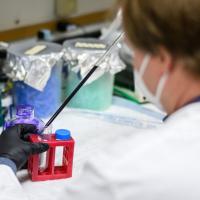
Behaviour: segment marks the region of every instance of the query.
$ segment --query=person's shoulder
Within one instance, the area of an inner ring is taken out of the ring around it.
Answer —
[[[181,189],[181,194],[188,195],[189,193],[183,188],[190,188],[193,186],[192,190],[200,196],[198,187],[195,187],[200,184],[200,172],[199,174],[200,162],[199,156],[200,148],[200,138],[199,129],[200,131],[199,115],[192,106],[178,112],[166,123],[155,129],[138,131],[134,133],[129,133],[127,137],[121,137],[121,139],[112,143],[104,149],[96,153],[94,157],[87,161],[85,165],[85,169],[91,178],[91,174],[105,183],[113,184],[112,190],[114,188],[116,193],[120,192],[125,188],[131,188],[130,196],[134,197],[136,191],[140,197],[148,197],[139,199],[154,199],[150,196],[154,197],[158,195],[172,197],[169,199],[173,199],[175,194],[170,191],[172,191]]]
[[[106,166],[108,170],[114,167],[113,171],[119,170],[120,168],[127,171],[131,171],[137,167],[140,168],[140,171],[146,170],[146,166],[153,166],[151,167],[157,169],[159,168],[165,170],[166,165],[171,165],[174,160],[178,162],[185,162],[184,158],[187,154],[190,158],[190,154],[194,154],[193,150],[200,153],[200,134],[197,134],[198,132],[195,127],[191,127],[191,125],[186,124],[182,125],[177,121],[176,125],[170,123],[168,124],[164,124],[157,128],[150,130],[145,130],[130,134],[129,137],[125,137],[108,145],[105,149],[97,152],[90,162],[96,165],[101,165]],[[198,145],[193,146],[193,141]]]

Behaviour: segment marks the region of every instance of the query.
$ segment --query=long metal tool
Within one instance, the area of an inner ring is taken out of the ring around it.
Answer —
[[[108,48],[104,54],[100,57],[94,65],[93,67],[88,73],[80,82],[77,86],[72,92],[64,101],[62,104],[49,120],[45,125],[45,129],[46,128],[51,124],[64,108],[70,101],[80,89],[84,84],[90,77],[95,71],[101,63],[105,58],[111,51],[113,47],[117,44],[119,40],[123,37],[124,33],[122,32],[113,42]]]

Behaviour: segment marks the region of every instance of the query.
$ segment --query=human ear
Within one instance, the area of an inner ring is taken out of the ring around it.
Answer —
[[[160,47],[158,51],[157,56],[162,67],[163,71],[163,73],[165,72],[169,72],[173,70],[174,68],[174,59],[172,55],[166,48],[162,47]]]

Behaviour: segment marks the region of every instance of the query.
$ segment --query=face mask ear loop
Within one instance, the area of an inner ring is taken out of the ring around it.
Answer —
[[[139,70],[139,74],[141,78],[142,78],[147,67],[150,61],[151,56],[148,54],[146,55],[145,56],[141,65],[140,69]]]
[[[163,90],[163,89],[168,78],[168,73],[165,73],[161,78],[158,84],[155,96],[157,97],[155,98],[160,100]]]

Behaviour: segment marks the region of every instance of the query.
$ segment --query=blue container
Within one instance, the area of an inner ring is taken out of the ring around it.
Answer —
[[[18,81],[14,83],[14,99],[15,105],[25,104],[32,105],[34,106],[35,110],[35,116],[41,118],[46,118],[52,115],[58,108],[61,102],[61,67],[55,66],[54,66],[52,70],[51,75],[43,91],[42,92],[37,90],[33,88],[21,81]]]
[[[35,116],[39,118],[48,118],[57,110],[60,105],[61,101],[61,79],[62,63],[63,65],[62,59],[59,59],[61,54],[60,54],[62,50],[62,46],[57,44],[45,42],[31,42],[29,43],[15,44],[11,46],[8,50],[11,59],[15,60],[17,68],[21,64],[26,66],[26,71],[32,65],[31,61],[30,56],[25,53],[28,49],[34,48],[32,47],[43,44],[47,47],[39,53],[34,54],[34,59],[38,59],[40,61],[41,55],[43,60],[45,55],[49,60],[45,63],[48,64],[51,60],[53,64],[50,76],[42,92],[28,85],[22,81],[15,81],[13,90],[14,102],[15,106],[22,105],[26,104],[34,106],[35,112]],[[37,75],[34,80],[37,81]],[[57,57],[55,56],[60,55]]]

